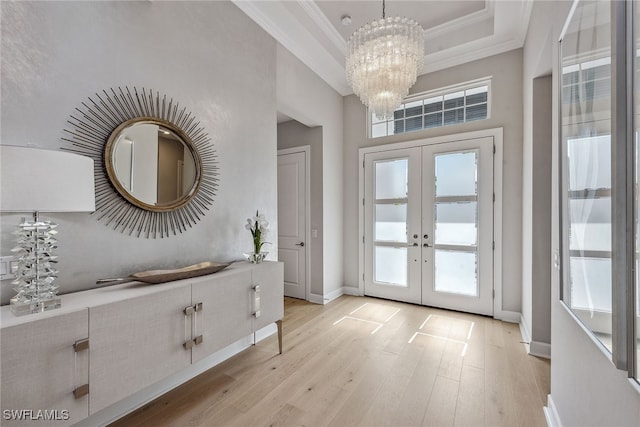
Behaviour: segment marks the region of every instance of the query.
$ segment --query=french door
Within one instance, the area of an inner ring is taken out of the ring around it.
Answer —
[[[370,153],[365,154],[364,263],[364,289],[366,295],[487,315],[493,315],[493,137],[482,138]]]

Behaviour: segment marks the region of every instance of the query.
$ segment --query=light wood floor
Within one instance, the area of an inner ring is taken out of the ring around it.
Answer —
[[[521,342],[518,326],[484,317],[370,298],[344,296],[324,306],[287,298],[285,304],[283,355],[278,355],[276,336],[270,337],[159,398],[113,424],[117,426],[398,426],[546,426],[543,410],[549,390],[549,361],[527,355]]]

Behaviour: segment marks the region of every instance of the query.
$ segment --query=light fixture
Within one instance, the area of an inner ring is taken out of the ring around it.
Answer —
[[[1,176],[0,212],[33,212],[33,220],[22,219],[16,232],[18,245],[12,250],[18,258],[18,267],[13,284],[17,293],[10,301],[12,311],[16,316],[59,308],[61,304],[57,285],[53,284],[58,272],[53,265],[58,261],[54,253],[57,247],[56,230],[57,224],[39,219],[39,212],[90,212],[95,210],[94,170],[93,159],[76,154],[25,147],[0,145]]]
[[[359,96],[363,104],[380,119],[387,119],[393,116],[393,112],[408,94],[410,87],[414,84],[423,64],[424,48],[424,33],[422,27],[412,19],[397,17],[385,18],[385,0],[382,1],[382,18],[365,25],[352,34],[348,42],[346,58],[347,80],[355,94]]]

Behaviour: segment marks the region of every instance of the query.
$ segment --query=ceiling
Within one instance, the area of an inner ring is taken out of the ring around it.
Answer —
[[[518,48],[523,46],[532,6],[531,0],[415,0],[411,1],[386,0],[386,16],[405,16],[415,19],[425,30],[425,52],[423,74],[450,67]],[[352,0],[340,1],[318,0],[289,0],[275,1],[253,0],[234,0],[235,4],[281,44],[289,50],[343,96],[352,93],[346,82],[344,63],[347,41],[350,35],[364,24],[382,18],[382,1]],[[347,14],[351,19],[350,25],[342,25],[342,19]]]

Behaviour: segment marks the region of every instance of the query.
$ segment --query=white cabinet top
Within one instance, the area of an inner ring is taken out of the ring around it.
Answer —
[[[26,323],[55,316],[128,299],[150,295],[161,291],[215,279],[222,279],[227,276],[255,268],[256,264],[241,261],[232,264],[223,270],[213,274],[175,281],[158,284],[147,284],[139,282],[133,282],[109,286],[61,295],[62,308],[39,313],[25,315],[17,317],[11,312],[9,304],[0,308],[0,327],[3,328]],[[273,263],[271,260],[263,263]]]

